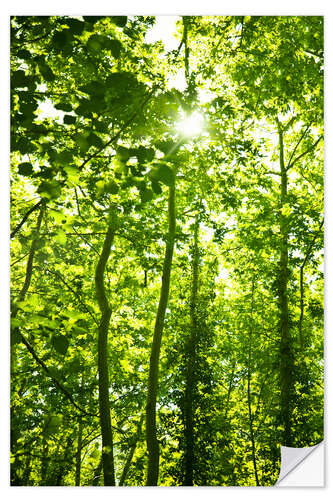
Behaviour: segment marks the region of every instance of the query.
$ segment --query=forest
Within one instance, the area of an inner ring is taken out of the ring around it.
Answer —
[[[323,94],[323,16],[178,16],[164,41],[157,36],[162,16],[12,16],[10,20],[10,148],[11,331],[10,336],[10,485],[15,486],[273,486],[279,477],[281,445],[306,448],[323,440],[323,320],[324,167]]]

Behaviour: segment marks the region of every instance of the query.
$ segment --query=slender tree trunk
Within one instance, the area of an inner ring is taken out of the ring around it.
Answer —
[[[81,480],[81,461],[82,441],[82,432],[83,428],[82,423],[82,419],[80,415],[78,418],[78,431],[77,444],[77,448],[75,460],[76,460],[75,469],[75,486],[80,486]]]
[[[156,433],[156,404],[158,385],[159,359],[164,322],[165,314],[169,296],[170,278],[173,254],[174,247],[176,218],[175,215],[175,184],[169,187],[168,210],[168,232],[165,251],[159,304],[156,316],[153,339],[151,349],[147,399],[146,406],[146,437],[148,453],[148,457],[147,486],[156,486],[158,481],[159,467],[159,445]]]
[[[292,404],[291,400],[292,394],[293,360],[289,324],[288,295],[288,251],[289,227],[288,217],[283,212],[283,208],[287,201],[287,190],[288,184],[287,171],[284,160],[284,151],[283,132],[279,124],[279,148],[280,170],[281,183],[280,186],[280,212],[279,216],[280,236],[280,269],[278,293],[279,297],[280,319],[280,404],[281,420],[283,428],[283,445],[288,446],[292,446],[291,416],[292,410]]]
[[[24,472],[22,478],[22,485],[24,486],[28,486],[29,484],[29,480],[31,472],[31,461],[32,463],[31,457],[32,456],[28,455],[24,466]]]
[[[298,326],[299,332],[299,337],[300,347],[302,351],[304,347],[304,345],[303,326],[304,308],[304,266],[301,266],[300,271],[300,314]]]
[[[193,401],[195,389],[195,380],[194,376],[196,356],[196,347],[198,330],[197,309],[198,278],[199,276],[199,249],[198,245],[199,231],[199,216],[197,215],[195,220],[194,231],[194,241],[192,259],[192,278],[190,304],[190,334],[187,347],[187,360],[185,388],[184,409],[185,443],[185,474],[183,486],[193,486],[193,476],[195,455],[194,450],[195,446],[194,425],[194,405]]]
[[[32,241],[29,253],[26,270],[25,279],[24,283],[18,297],[17,301],[20,302],[24,301],[26,294],[28,291],[30,286],[32,275],[34,259],[41,226],[43,217],[44,209],[44,204],[39,205],[40,206],[35,233],[35,235]],[[14,304],[11,311],[11,317],[12,319],[16,318],[19,309],[16,304]],[[15,332],[19,331],[17,327],[14,331]]]
[[[33,270],[34,259],[41,226],[45,207],[43,201],[35,207],[40,207],[35,230],[35,235],[31,244],[26,268],[25,279],[17,300],[17,302],[22,302],[25,298],[30,286]],[[11,345],[10,354],[10,365],[11,373],[15,371],[16,367],[16,342]],[[10,335],[12,340],[17,337],[21,338],[19,326],[11,329]],[[15,319],[18,315],[19,309],[16,303],[11,306],[11,320]],[[16,478],[16,469],[17,465],[15,463],[11,465],[11,477]],[[11,440],[10,446],[13,453],[17,442],[12,439]],[[16,409],[14,409],[11,405],[11,416]],[[11,379],[11,390],[13,386],[13,379]],[[13,422],[12,417],[10,422]]]
[[[254,279],[252,282],[251,305],[251,318],[249,334],[248,355],[247,385],[247,396],[249,419],[250,434],[251,444],[252,460],[255,474],[256,484],[258,486],[260,485],[258,475],[256,459],[256,453],[254,433],[253,426],[253,418],[251,400],[251,387],[252,353],[252,345],[253,323],[254,295]]]
[[[123,470],[119,483],[119,486],[124,486],[127,475],[134,455],[138,440],[139,440],[141,433],[142,424],[144,419],[144,414],[143,412],[139,422],[136,434],[133,439],[133,442],[130,448],[130,450],[126,461]]]
[[[300,291],[300,314],[298,323],[299,337],[299,341],[301,350],[301,354],[303,353],[304,345],[303,325],[304,309],[304,269],[311,254],[312,253],[314,244],[322,229],[324,222],[324,218],[321,222],[317,232],[315,234],[306,252],[305,257],[301,266],[300,267],[300,275],[299,279]]]
[[[102,438],[102,453],[104,480],[104,486],[115,486],[115,481],[113,447],[113,436],[111,422],[109,395],[108,351],[108,330],[112,311],[106,295],[104,283],[104,275],[105,269],[110,253],[116,229],[116,219],[114,215],[111,220],[104,242],[102,251],[96,267],[95,278],[96,293],[101,315],[98,331],[98,364],[99,386],[99,409],[100,423]]]
[[[234,361],[232,366],[232,370],[230,378],[229,383],[227,398],[226,404],[225,407],[224,419],[227,420],[227,419],[229,408],[230,399],[233,387],[234,374],[235,374],[236,361]]]
[[[48,449],[48,444],[46,438],[44,438],[42,453],[41,468],[41,485],[46,485],[46,481],[48,468],[49,464]]]

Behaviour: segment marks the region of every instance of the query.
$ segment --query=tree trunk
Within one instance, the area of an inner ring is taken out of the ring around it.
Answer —
[[[32,456],[28,455],[25,462],[24,468],[24,472],[22,478],[22,485],[24,486],[28,486],[31,472],[31,461],[32,463],[31,457]]]
[[[195,383],[194,376],[196,356],[196,346],[198,329],[197,310],[198,277],[199,275],[199,250],[198,246],[199,226],[199,217],[197,214],[194,229],[194,241],[192,259],[192,278],[190,304],[190,335],[188,340],[187,353],[187,360],[184,405],[185,446],[185,474],[183,486],[193,486],[194,456],[195,439],[194,434],[194,410],[193,399],[195,388]]]
[[[253,323],[254,295],[254,279],[252,282],[251,305],[251,318],[249,334],[248,355],[247,383],[247,396],[249,419],[250,434],[251,444],[252,460],[255,474],[256,484],[257,486],[261,485],[259,483],[257,467],[256,458],[256,452],[254,435],[253,424],[253,418],[251,400],[251,387],[252,353],[252,345]]]
[[[287,171],[284,161],[284,153],[283,132],[279,124],[279,149],[281,182],[280,187],[280,212],[279,216],[280,238],[280,269],[278,293],[279,298],[280,318],[280,409],[281,421],[283,428],[282,438],[284,446],[292,446],[291,418],[292,408],[292,404],[291,400],[292,394],[293,360],[289,324],[288,297],[288,251],[289,227],[288,217],[282,211],[284,206],[287,202],[287,190],[288,184]]]
[[[78,421],[78,428],[77,449],[76,454],[75,461],[76,459],[75,470],[75,486],[80,486],[81,480],[81,461],[82,441],[82,429],[83,429],[81,416],[79,416]]]
[[[112,311],[107,298],[104,285],[104,275],[105,269],[110,253],[114,237],[116,226],[116,221],[115,216],[112,216],[110,223],[104,242],[102,251],[96,267],[95,278],[96,293],[101,315],[98,331],[98,364],[99,386],[99,413],[102,438],[102,453],[104,480],[104,486],[115,486],[115,480],[113,450],[113,436],[111,422],[109,395],[108,351],[108,330]]]
[[[18,297],[17,302],[23,302],[28,291],[30,286],[32,276],[34,260],[37,245],[44,212],[44,202],[40,205],[40,208],[35,231],[35,235],[32,241],[29,253],[26,270],[25,279],[24,283]],[[19,309],[16,303],[11,307],[11,319],[16,319]],[[15,344],[13,344],[11,351],[12,355],[11,360],[11,369],[14,370]],[[12,330],[11,335],[18,335],[19,330],[18,326]]]
[[[236,365],[236,361],[234,361],[232,367],[231,375],[230,377],[228,390],[227,399],[225,407],[224,420],[226,421],[228,416],[229,406],[231,394],[232,393],[234,377]]]
[[[138,440],[139,440],[141,433],[142,424],[144,419],[144,414],[143,412],[139,422],[136,434],[133,438],[133,442],[130,448],[130,450],[125,464],[123,470],[119,483],[119,486],[124,486],[127,475],[134,455]]]
[[[46,438],[44,438],[42,451],[41,470],[41,480],[40,485],[46,485],[46,481],[49,463],[48,450],[48,444]]]
[[[151,349],[147,399],[146,406],[146,437],[148,453],[148,457],[147,486],[157,486],[159,470],[159,445],[156,433],[156,404],[158,384],[159,359],[165,314],[168,302],[172,261],[175,235],[175,184],[169,187],[168,210],[168,234],[166,244],[164,260],[159,304],[156,316],[153,339]]]
[[[301,266],[300,267],[300,275],[299,279],[300,293],[300,314],[298,324],[299,336],[299,340],[301,352],[301,355],[303,355],[304,349],[303,321],[304,313],[304,270],[308,260],[310,258],[315,242],[321,231],[324,223],[324,218],[321,222],[317,232],[315,234],[308,248]]]

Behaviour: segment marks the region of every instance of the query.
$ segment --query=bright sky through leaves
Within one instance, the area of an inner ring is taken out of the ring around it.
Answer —
[[[204,120],[202,115],[195,111],[192,114],[185,116],[182,120],[177,123],[177,130],[183,135],[187,137],[192,137],[200,135],[203,130],[203,126]]]

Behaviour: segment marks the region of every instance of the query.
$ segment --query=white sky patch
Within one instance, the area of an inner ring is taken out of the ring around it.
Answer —
[[[146,43],[154,43],[158,41],[162,42],[167,52],[178,49],[180,42],[180,35],[176,33],[176,23],[180,18],[180,16],[156,16],[155,25],[147,33],[145,37]],[[184,69],[180,69],[175,73],[169,75],[167,79],[167,85],[168,89],[175,88],[181,92],[186,89],[186,82]]]
[[[221,265],[219,267],[219,272],[215,280],[215,282],[224,281],[225,283],[228,279],[230,274],[228,270]]]
[[[147,33],[145,37],[146,43],[154,43],[157,41],[162,41],[166,50],[169,51],[177,49],[180,43],[179,36],[175,35],[174,34],[176,30],[176,21],[180,19],[180,16],[156,16],[156,20],[154,25]]]
[[[210,91],[210,90],[202,88],[198,88],[198,96],[200,104],[205,104],[212,101],[215,97],[216,99],[216,93]]]
[[[210,227],[204,226],[203,226],[201,230],[201,232],[200,239],[204,242],[206,243],[212,241],[212,240],[214,236],[214,229]]]
[[[181,92],[183,92],[186,88],[186,82],[184,70],[179,70],[178,72],[172,75],[168,76],[168,81],[167,85],[168,89],[175,88]]]
[[[64,115],[64,111],[58,110],[54,108],[51,100],[50,99],[46,99],[46,100],[40,103],[38,110],[38,117],[40,120],[49,119],[49,118],[57,120],[60,124],[61,123]]]

